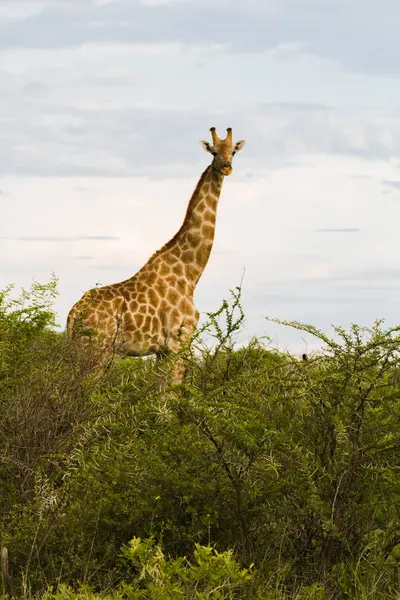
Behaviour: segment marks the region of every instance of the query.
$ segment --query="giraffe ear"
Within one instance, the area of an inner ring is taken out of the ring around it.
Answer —
[[[215,155],[215,150],[214,152],[213,148],[209,142],[202,140],[201,139],[200,143],[204,150],[211,153],[211,154]]]
[[[240,140],[235,144],[233,152],[236,153],[240,151],[244,146],[245,144],[245,140]]]

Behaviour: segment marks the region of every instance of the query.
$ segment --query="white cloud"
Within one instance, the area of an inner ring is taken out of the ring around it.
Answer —
[[[165,176],[196,168],[198,157],[197,139],[203,138],[211,125],[234,127],[235,134],[249,140],[243,162],[247,169],[276,165],[296,158],[299,154],[330,153],[385,157],[400,155],[400,114],[387,107],[398,96],[393,91],[400,83],[392,82],[392,89],[369,77],[359,78],[350,85],[350,76],[339,72],[333,64],[312,56],[297,54],[289,48],[258,54],[231,54],[219,45],[205,46],[174,44],[101,45],[88,44],[79,48],[48,50],[15,50],[4,54],[0,63],[0,92],[2,96],[0,170],[4,173],[55,175],[101,174],[118,176],[142,173]],[[376,103],[377,99],[365,91],[371,85],[384,100],[386,108],[361,109],[351,106],[359,102]],[[236,70],[244,73],[239,79]]]
[[[46,2],[36,1],[7,1],[3,1],[0,5],[0,24],[10,25],[17,22],[27,19],[40,14],[46,5]]]
[[[5,14],[17,16],[11,26],[0,28],[0,44],[4,47],[50,48],[80,46],[88,41],[133,43],[139,41],[152,42],[213,43],[228,45],[237,54],[252,52],[259,53],[271,47],[300,44],[312,54],[327,58],[347,70],[360,73],[395,74],[400,72],[400,51],[397,41],[400,6],[396,0],[385,0],[379,3],[354,0],[350,3],[344,0],[262,0],[217,0],[145,0],[141,2],[132,0],[65,0],[34,2],[14,0],[3,5]],[[44,6],[40,12],[31,6]]]

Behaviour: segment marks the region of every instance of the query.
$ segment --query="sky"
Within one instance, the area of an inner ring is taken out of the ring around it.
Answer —
[[[15,0],[0,0],[0,286],[29,287],[33,280],[45,283],[54,271],[59,280],[59,295],[55,305],[62,328],[70,306],[94,285],[114,283],[130,277],[180,228],[191,193],[211,158],[200,148],[199,139],[208,139],[211,125],[222,133],[232,126],[234,140],[246,139],[244,150],[235,157],[233,174],[225,180],[220,201],[213,254],[196,290],[195,300],[203,319],[243,280],[243,303],[246,319],[240,342],[255,336],[268,336],[273,346],[301,353],[319,346],[312,337],[267,322],[266,316],[311,323],[331,335],[333,325],[348,327],[352,322],[370,327],[376,318],[384,318],[388,326],[400,322],[400,265],[398,231],[400,219],[400,3],[396,0]]]

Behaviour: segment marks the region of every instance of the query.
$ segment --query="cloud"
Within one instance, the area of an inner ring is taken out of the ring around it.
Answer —
[[[379,4],[353,0],[351,4],[344,0],[283,0],[279,1],[239,0],[220,0],[216,3],[209,0],[136,2],[131,0],[97,1],[20,2],[15,0],[5,3],[0,15],[0,44],[4,47],[47,48],[76,47],[88,42],[105,43],[169,42],[226,44],[235,53],[260,53],[277,46],[302,47],[312,54],[326,58],[341,65],[346,69],[364,73],[397,74],[400,70],[400,48],[397,42],[397,25],[400,15],[400,7],[397,0],[385,0]]]
[[[400,181],[396,180],[388,181],[388,180],[383,182],[384,184],[385,185],[390,187],[396,190],[400,190]]]
[[[36,1],[37,0],[29,1],[14,0],[10,1],[4,0],[0,5],[0,25],[9,25],[9,26],[24,20],[29,19],[40,14],[46,6],[46,2]]]
[[[168,176],[172,173],[180,176],[188,167],[194,174],[206,157],[199,149],[198,139],[207,136],[210,125],[223,120],[210,111],[188,109],[179,111],[156,109],[87,109],[62,107],[61,96],[57,101],[57,109],[49,107],[44,115],[40,106],[47,92],[43,91],[35,101],[2,126],[3,148],[0,152],[0,173],[5,174],[17,173],[23,175],[95,175],[104,176],[135,175]],[[389,124],[368,112],[353,115],[330,109],[303,110],[291,105],[255,108],[250,112],[227,109],[221,128],[233,122],[235,135],[247,138],[246,150],[237,158],[246,166],[257,167],[281,163],[293,163],[301,155],[319,153],[361,156],[368,158],[387,158],[400,153],[400,117]],[[241,169],[242,176],[250,178],[251,172]]]
[[[293,161],[301,154],[329,153],[378,158],[400,156],[400,117],[395,100],[400,92],[399,78],[356,77],[340,70],[334,61],[311,53],[304,42],[289,42],[285,36],[249,53],[248,48],[236,47],[234,42],[243,30],[241,26],[234,35],[222,29],[222,36],[199,38],[196,34],[165,36],[164,20],[184,18],[186,13],[196,16],[199,2],[188,2],[176,7],[152,7],[118,1],[101,7],[90,1],[49,3],[41,12],[15,24],[16,28],[27,28],[17,47],[12,45],[19,37],[11,30],[9,42],[0,35],[5,44],[0,73],[0,92],[2,97],[0,173],[27,175],[111,175],[115,176],[146,175],[165,177],[173,171],[177,176],[193,165],[196,171],[201,160],[196,140],[204,136],[211,125],[232,126],[239,136],[247,138],[248,142],[243,160],[255,167]],[[136,38],[129,22],[136,10],[151,21],[150,31]],[[269,19],[284,19],[285,11],[298,10],[290,3],[270,3],[266,13]],[[54,36],[54,48],[28,46],[36,27],[42,45],[47,34]],[[256,2],[251,7],[237,1],[231,9],[257,21]],[[111,33],[113,21],[128,24],[129,39]],[[86,30],[93,14],[103,26],[94,28],[98,39]],[[310,5],[303,3],[304,20],[309,18]],[[219,31],[222,16],[212,19]],[[206,13],[207,30],[211,36],[210,21]],[[160,27],[152,21],[160,17]]]

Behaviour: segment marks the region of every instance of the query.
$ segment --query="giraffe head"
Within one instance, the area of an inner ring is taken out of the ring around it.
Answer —
[[[221,140],[218,136],[215,127],[210,128],[212,139],[212,146],[209,142],[201,141],[201,144],[206,151],[211,153],[214,157],[213,163],[213,167],[224,175],[230,175],[232,171],[232,159],[235,154],[243,148],[245,143],[244,139],[233,144],[232,139],[232,129],[228,127],[226,139]]]

